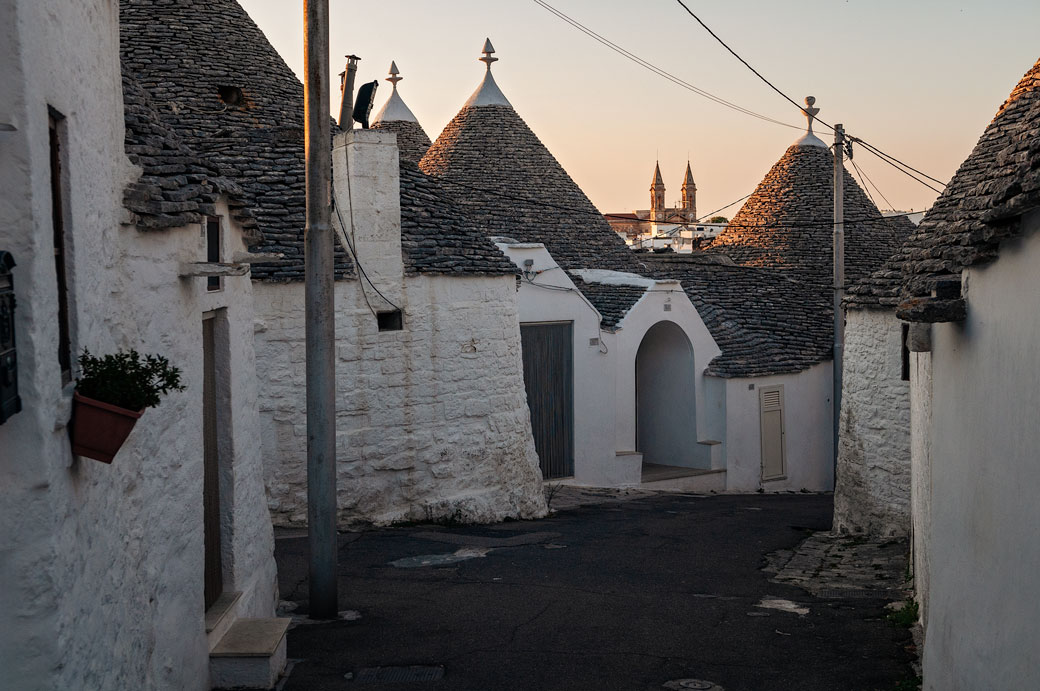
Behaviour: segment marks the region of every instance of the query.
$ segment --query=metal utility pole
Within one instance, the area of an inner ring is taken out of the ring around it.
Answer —
[[[331,217],[331,150],[329,52],[329,0],[304,0],[306,212],[305,253],[306,386],[309,567],[309,610],[311,619],[335,619],[338,614],[336,509],[334,268]]]
[[[844,315],[842,309],[842,304],[844,289],[844,234],[843,179],[844,175],[843,154],[845,143],[845,135],[842,123],[834,126],[834,172],[833,195],[834,199],[833,220],[833,278],[834,282],[833,313],[834,340],[833,345],[833,441],[834,450],[833,467],[836,482],[843,372],[844,326]]]

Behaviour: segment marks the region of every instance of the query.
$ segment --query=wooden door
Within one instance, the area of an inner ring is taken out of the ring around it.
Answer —
[[[785,443],[784,420],[783,385],[764,387],[759,390],[760,399],[761,431],[762,475],[763,480],[782,478],[785,474]]]
[[[205,609],[209,609],[223,591],[221,547],[219,475],[219,455],[217,411],[215,340],[214,334],[215,318],[206,318],[203,322],[203,357],[204,371],[203,384],[204,492],[205,598]]]
[[[534,438],[542,472],[545,479],[568,477],[574,474],[573,433],[573,339],[571,322],[521,324],[524,379]]]

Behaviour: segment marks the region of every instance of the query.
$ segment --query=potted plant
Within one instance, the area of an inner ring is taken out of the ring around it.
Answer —
[[[181,391],[180,370],[170,364],[166,358],[158,355],[140,355],[136,350],[124,351],[97,357],[85,349],[78,359],[81,375],[76,381],[73,404],[72,431],[72,449],[75,454],[110,463],[147,407],[157,406],[162,396],[173,390]]]

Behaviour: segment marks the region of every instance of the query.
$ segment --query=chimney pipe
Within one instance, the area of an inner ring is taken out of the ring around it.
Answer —
[[[341,130],[353,129],[353,122],[352,118],[354,85],[357,69],[357,64],[360,59],[357,55],[346,55],[347,62],[345,71],[340,73],[341,81],[341,106],[338,121],[339,126]]]

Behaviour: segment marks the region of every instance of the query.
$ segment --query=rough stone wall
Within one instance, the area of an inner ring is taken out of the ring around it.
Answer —
[[[910,530],[910,417],[909,382],[901,380],[901,323],[890,309],[851,309],[847,313],[842,402],[839,436],[838,465],[834,501],[835,508],[833,529],[841,533],[860,534],[883,537],[908,535]]]
[[[931,529],[932,495],[931,411],[932,403],[932,372],[930,352],[912,352],[911,357],[911,490],[912,539],[911,543],[914,593],[919,606],[920,618],[923,628],[927,631],[929,615],[928,596],[930,589],[930,557],[929,548]]]
[[[472,277],[408,276],[403,281],[404,330],[379,332],[356,282],[336,283],[337,340],[338,512],[340,525],[448,518],[470,522],[537,517],[546,513],[523,381],[514,277]],[[256,349],[261,381],[260,403],[269,508],[277,525],[303,525],[306,520],[306,452],[304,340],[304,290],[301,284],[255,284],[257,303]]]

